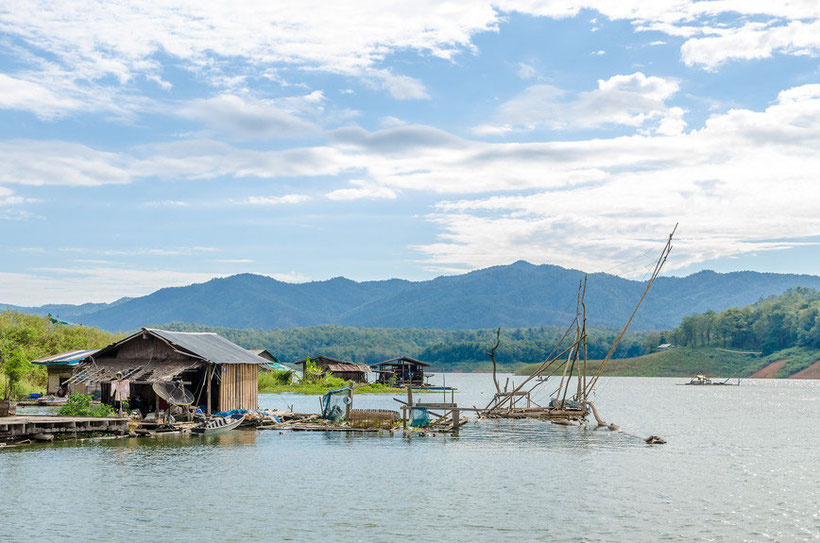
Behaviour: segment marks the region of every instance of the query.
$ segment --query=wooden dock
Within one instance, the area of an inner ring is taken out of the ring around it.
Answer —
[[[10,438],[16,439],[41,434],[93,432],[122,433],[128,433],[128,418],[109,418],[54,416],[18,416],[0,417],[0,440]]]

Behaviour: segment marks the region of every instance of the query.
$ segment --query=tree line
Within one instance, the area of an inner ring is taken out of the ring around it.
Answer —
[[[711,346],[760,351],[767,354],[786,348],[798,346],[820,349],[820,291],[799,286],[780,295],[772,295],[754,304],[741,308],[732,308],[719,312],[710,311],[685,317],[676,329],[657,335],[658,342],[667,342],[689,347]],[[654,342],[655,336],[650,334],[647,339],[650,345]]]
[[[362,364],[372,364],[400,356],[409,356],[432,364],[436,368],[449,369],[488,369],[491,364],[487,353],[494,344],[496,329],[460,330],[409,328],[363,328],[332,325],[274,330],[236,329],[181,323],[162,325],[176,331],[209,331],[214,332],[246,348],[268,348],[281,362],[292,362],[307,356],[322,355]],[[556,345],[565,330],[557,327],[501,329],[501,345],[496,354],[496,360],[502,367],[542,361]],[[601,328],[588,330],[588,357],[593,358],[604,358],[619,331]],[[619,358],[637,356],[646,353],[645,332],[637,332],[626,335],[614,355]]]

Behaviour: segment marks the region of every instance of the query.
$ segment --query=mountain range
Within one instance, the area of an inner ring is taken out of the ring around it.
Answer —
[[[143,297],[120,299],[109,304],[49,305],[34,307],[0,306],[43,315],[50,313],[64,320],[112,330],[132,330],[141,326],[180,322],[236,328],[275,329],[331,324],[363,327],[469,329],[498,327],[565,326],[574,317],[577,291],[585,272],[552,265],[533,265],[523,260],[509,265],[496,266],[463,274],[416,282],[398,279],[358,282],[341,277],[306,283],[285,283],[263,275],[241,274],[182,287],[164,288]],[[726,273],[703,271],[684,277],[659,277],[632,325],[633,329],[669,329],[678,325],[682,317],[695,313],[743,306],[798,286],[820,289],[820,276],[753,272],[749,271]],[[586,295],[587,323],[592,326],[621,327],[631,313],[644,288],[644,283],[603,273],[588,275]]]

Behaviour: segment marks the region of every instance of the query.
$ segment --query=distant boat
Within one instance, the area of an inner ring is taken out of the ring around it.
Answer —
[[[687,383],[680,383],[686,385],[709,386],[740,386],[740,377],[737,383],[729,383],[729,377],[724,381],[714,382],[709,378],[704,375],[699,374],[694,377]]]
[[[191,431],[195,433],[210,434],[220,433],[232,430],[236,428],[244,421],[244,417],[236,418],[216,418],[203,423],[191,429]]]

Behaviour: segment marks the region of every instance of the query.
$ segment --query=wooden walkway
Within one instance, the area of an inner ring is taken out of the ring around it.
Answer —
[[[122,433],[128,431],[128,418],[67,417],[63,416],[34,416],[18,416],[0,417],[0,439],[10,437],[15,438],[43,434],[89,432],[101,432]]]

